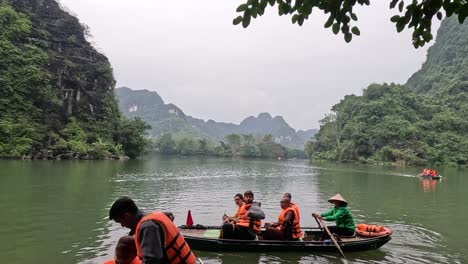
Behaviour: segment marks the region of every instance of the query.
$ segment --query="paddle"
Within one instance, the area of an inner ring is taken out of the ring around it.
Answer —
[[[339,251],[342,257],[346,259],[345,255],[344,254],[336,240],[332,235],[329,230],[325,223],[321,218],[320,221],[320,222],[322,226],[325,230]],[[318,219],[314,217],[316,220]]]
[[[323,229],[320,223],[316,217],[314,215],[314,218],[319,228]]]

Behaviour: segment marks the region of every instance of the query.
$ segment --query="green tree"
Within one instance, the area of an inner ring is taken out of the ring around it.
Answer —
[[[370,0],[280,0],[248,0],[239,6],[236,11],[243,14],[233,20],[234,25],[241,24],[244,28],[249,26],[251,20],[263,15],[268,5],[273,6],[278,6],[278,15],[291,15],[292,22],[302,26],[306,19],[307,21],[315,8],[329,16],[324,25],[325,28],[330,28],[334,34],[340,33],[344,36],[344,40],[349,43],[352,39],[353,35],[360,36],[360,29],[356,26],[358,18],[355,8],[358,5],[370,5]],[[454,15],[458,16],[459,23],[462,23],[468,15],[468,2],[457,0],[439,0],[423,1],[415,0],[405,4],[404,0],[389,0],[390,9],[397,8],[401,14],[393,16],[390,20],[394,23],[398,32],[400,32],[407,26],[413,30],[413,44],[416,48],[424,46],[424,44],[430,42],[433,38],[431,31],[432,21],[435,16],[441,21],[444,10],[447,17]]]
[[[158,141],[158,146],[160,153],[165,154],[176,154],[177,152],[176,142],[175,142],[170,133],[169,133],[161,136],[161,137]]]
[[[131,158],[135,158],[142,154],[145,149],[150,143],[150,141],[147,137],[147,130],[151,129],[151,126],[139,118],[134,118],[133,120],[122,118],[121,121],[120,126],[116,132],[115,141],[122,146],[123,151],[127,156]]]
[[[238,134],[230,134],[225,136],[226,142],[227,140],[227,145],[230,149],[233,155],[237,155],[239,152],[242,142],[242,137]]]

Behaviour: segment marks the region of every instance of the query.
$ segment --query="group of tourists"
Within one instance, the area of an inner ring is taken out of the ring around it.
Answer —
[[[261,220],[265,218],[265,214],[261,209],[261,203],[254,201],[254,195],[252,191],[246,191],[243,195],[239,193],[234,196],[234,201],[238,207],[236,214],[232,216],[223,215],[223,222],[220,238],[230,239],[253,240],[257,239],[261,233]],[[290,241],[300,240],[303,236],[300,226],[300,211],[298,205],[291,201],[292,195],[289,193],[284,193],[280,200],[281,211],[278,217],[278,221],[271,223],[265,223],[265,230],[262,235],[262,240],[292,240]],[[351,213],[347,207],[348,203],[339,193],[327,200],[335,206],[328,211],[320,214],[314,213],[311,215],[318,220],[322,219],[326,221],[335,221],[336,226],[329,226],[330,232],[341,236],[352,236],[355,231],[355,224]]]
[[[122,197],[115,201],[109,210],[109,219],[130,230],[129,234],[120,238],[116,247],[114,259],[107,261],[103,264],[135,264],[180,263],[195,264],[197,259],[173,222],[174,218],[172,214],[158,211],[146,214],[137,207],[133,200],[127,197]],[[260,234],[264,240],[301,240],[303,235],[300,226],[300,213],[298,205],[292,202],[290,193],[284,193],[280,200],[281,213],[279,214],[277,222],[265,223],[265,232],[261,233],[262,221],[266,217],[261,208],[261,202],[254,202],[254,195],[252,191],[246,191],[243,195],[239,193],[234,196],[234,200],[238,208],[236,214],[232,216],[223,215],[223,224],[221,229],[220,238],[229,239],[252,240],[258,239]],[[341,236],[349,236],[355,233],[354,219],[347,207],[347,202],[339,193],[327,200],[335,206],[327,212],[319,214],[313,213],[313,217],[327,221],[335,221],[336,225],[328,227],[331,232]]]
[[[438,172],[437,171],[433,169],[429,169],[425,168],[426,169],[423,169],[422,175],[425,176],[429,176],[434,177],[438,176]]]

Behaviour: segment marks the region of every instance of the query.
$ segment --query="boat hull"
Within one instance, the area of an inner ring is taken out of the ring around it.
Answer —
[[[251,252],[293,251],[298,252],[336,252],[336,246],[330,241],[297,241],[255,240],[244,240],[224,239],[201,237],[198,235],[193,235],[193,232],[188,229],[180,228],[180,230],[191,249],[198,250],[216,252],[242,251]],[[348,238],[344,238],[339,242],[340,246],[343,251],[361,251],[378,249],[392,239],[390,235],[387,235],[379,237],[371,237],[367,238],[363,237]],[[318,230],[312,231],[305,231],[315,237],[319,237],[322,231]]]
[[[419,174],[419,176],[423,177],[421,178],[432,179],[437,180],[442,178],[442,177],[441,175],[433,176],[429,175]]]

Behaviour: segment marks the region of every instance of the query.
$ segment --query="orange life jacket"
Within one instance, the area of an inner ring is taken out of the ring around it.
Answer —
[[[251,219],[247,215],[248,211],[252,205],[253,204],[245,204],[239,209],[238,214],[239,221],[235,224],[237,225],[247,227],[249,227]],[[254,221],[253,228],[256,233],[260,233],[261,231],[261,220],[258,219]]]
[[[136,258],[132,260],[129,264],[141,264],[141,260],[137,257],[134,257]],[[113,259],[111,260],[106,261],[102,264],[115,264],[115,260]]]
[[[136,227],[135,234],[135,243],[138,257],[143,258],[142,253],[141,247],[139,243],[139,233],[141,224],[146,221],[151,220],[157,222],[161,226],[164,233],[164,249],[169,263],[178,264],[180,263],[193,264],[197,261],[189,246],[186,242],[184,238],[179,232],[179,231],[172,221],[162,212],[156,211],[142,218],[138,223]]]
[[[237,214],[233,217],[238,218],[239,218],[239,216],[241,209],[245,203],[241,206],[238,206],[236,213]]]
[[[283,209],[278,218],[278,223],[281,225],[277,228],[280,230],[285,220],[285,218],[286,212],[291,211],[293,212],[295,216],[292,225],[292,238],[295,239],[302,237],[302,234],[299,223],[299,218],[298,220],[297,214],[295,209],[291,207],[287,207],[289,208]]]
[[[291,209],[292,207],[295,211],[296,215],[294,215],[298,218],[298,222],[300,222],[300,214],[298,206],[294,203],[291,202],[290,205],[291,203]]]
[[[382,232],[386,229],[382,226],[374,225],[362,224],[364,223],[360,224],[359,224],[356,226],[358,230],[362,231],[371,232]]]

